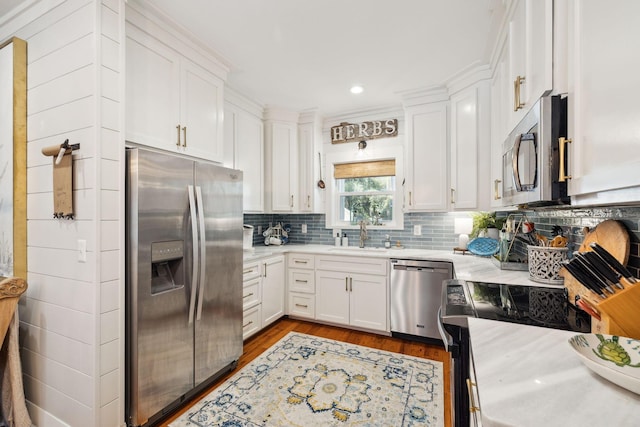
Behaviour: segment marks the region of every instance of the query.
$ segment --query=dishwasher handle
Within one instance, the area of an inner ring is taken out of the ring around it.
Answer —
[[[447,269],[434,267],[422,266],[417,266],[397,265],[393,265],[393,270],[410,271],[419,271],[423,272],[432,273],[448,274],[449,270]]]

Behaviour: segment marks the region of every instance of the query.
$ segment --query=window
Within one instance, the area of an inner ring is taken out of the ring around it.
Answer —
[[[361,220],[365,220],[367,223],[375,226],[388,224],[393,221],[393,209],[395,190],[395,176],[387,176],[383,177],[369,177],[336,179],[336,187],[339,199],[339,209],[338,213],[340,222],[347,222],[353,225],[357,225]]]
[[[327,227],[340,228],[358,228],[360,221],[366,221],[368,227],[388,229],[403,229],[401,190],[397,176],[401,176],[401,163],[396,156],[398,152],[394,150],[390,152],[388,150],[364,161],[350,161],[344,162],[344,153],[333,153],[327,156],[328,161],[333,167],[333,179],[329,182],[327,198]],[[383,158],[381,154],[386,154]]]

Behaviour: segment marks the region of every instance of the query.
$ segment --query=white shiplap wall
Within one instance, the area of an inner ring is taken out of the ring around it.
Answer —
[[[26,40],[28,44],[28,290],[20,302],[21,336],[25,393],[33,422],[38,426],[123,426],[122,377],[123,337],[121,292],[123,268],[121,264],[122,231],[121,212],[123,139],[120,132],[121,124],[123,0],[32,0],[24,2],[19,11],[0,18],[0,41],[16,36]],[[81,149],[73,154],[74,161],[73,190],[76,218],[72,221],[53,219],[52,159],[41,154],[42,147],[61,143],[68,138],[71,143],[81,143]],[[79,263],[76,249],[78,240],[87,240],[87,263]]]

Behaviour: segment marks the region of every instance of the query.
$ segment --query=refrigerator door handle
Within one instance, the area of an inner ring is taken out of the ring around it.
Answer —
[[[190,212],[192,237],[193,253],[191,290],[191,294],[189,304],[189,318],[188,323],[191,324],[194,320],[195,304],[198,279],[197,271],[198,273],[198,264],[199,260],[198,253],[198,229],[196,225],[197,220],[194,188],[192,185],[188,185],[188,193]]]
[[[200,320],[201,318],[203,303],[206,274],[206,245],[205,226],[204,207],[201,188],[200,186],[196,186],[196,197],[198,209],[198,216],[200,235],[200,275],[199,286],[198,303],[196,320]]]

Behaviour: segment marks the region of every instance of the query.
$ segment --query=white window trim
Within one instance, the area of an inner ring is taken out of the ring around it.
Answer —
[[[374,161],[379,160],[390,160],[395,159],[396,177],[396,186],[394,196],[394,200],[393,215],[394,221],[386,225],[376,226],[370,224],[366,225],[368,229],[391,230],[404,230],[404,222],[402,180],[404,179],[404,169],[403,146],[373,148],[371,143],[365,150],[365,155],[361,159],[356,156],[356,149],[352,152],[342,151],[338,151],[326,154],[327,175],[325,179],[327,184],[326,189],[326,228],[354,229],[358,229],[359,226],[340,221],[338,212],[339,204],[337,197],[336,183],[334,177],[334,165],[337,164]]]

